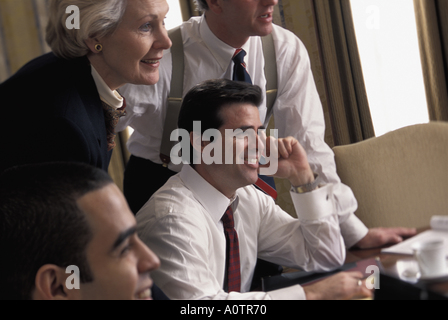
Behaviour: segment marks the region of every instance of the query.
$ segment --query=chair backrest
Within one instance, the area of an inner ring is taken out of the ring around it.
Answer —
[[[431,123],[411,126],[396,130],[385,135],[347,146],[340,146],[333,148],[335,155],[337,171],[343,183],[351,187],[358,202],[358,209],[355,214],[360,218],[367,227],[392,227],[396,226],[415,227],[429,226],[431,215],[448,215],[448,122],[431,122]]]

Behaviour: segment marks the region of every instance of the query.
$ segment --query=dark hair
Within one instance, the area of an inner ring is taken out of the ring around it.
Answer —
[[[221,115],[221,110],[225,107],[237,103],[246,103],[251,104],[255,107],[259,107],[263,98],[260,87],[244,82],[233,81],[225,79],[215,79],[202,82],[191,89],[184,98],[179,115],[178,122],[178,128],[186,130],[189,133],[193,132],[193,123],[200,120],[201,126],[201,136],[207,129],[218,129],[224,124],[224,120]],[[193,151],[191,145],[190,160],[190,164],[193,164]]]
[[[209,8],[207,3],[206,0],[197,0],[195,1],[199,10],[203,12],[208,10]]]
[[[77,266],[80,271],[80,279],[82,283],[93,281],[86,257],[86,248],[92,237],[92,234],[85,215],[77,205],[77,200],[85,194],[99,189],[113,182],[107,173],[99,169],[80,163],[51,163],[14,167],[4,172],[0,177],[0,250],[2,257],[2,262],[0,268],[0,299],[17,300],[29,300],[34,289],[36,272],[44,265],[52,264],[65,268],[71,265]]]

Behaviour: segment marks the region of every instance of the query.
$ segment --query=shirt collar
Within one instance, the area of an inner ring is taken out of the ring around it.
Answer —
[[[184,165],[180,173],[180,177],[188,189],[194,193],[196,200],[198,200],[210,215],[215,223],[219,222],[229,206],[231,205],[235,213],[236,211],[239,200],[237,195],[234,199],[229,199],[211,185],[198,173],[189,165]]]
[[[99,74],[93,66],[92,64],[91,66],[92,72],[92,76],[96,85],[99,94],[102,101],[106,103],[108,105],[116,109],[122,108],[123,104],[123,99],[122,97],[116,90],[112,91]]]
[[[202,38],[204,42],[211,52],[221,67],[224,72],[228,67],[237,48],[234,48],[228,45],[215,36],[209,27],[206,20],[205,15],[202,15],[200,22],[200,33]],[[250,49],[249,42],[251,41],[247,41],[242,47],[248,55]]]

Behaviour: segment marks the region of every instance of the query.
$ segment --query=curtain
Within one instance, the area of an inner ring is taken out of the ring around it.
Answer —
[[[27,62],[36,57],[51,50],[44,41],[45,28],[47,19],[46,0],[0,0],[0,83],[8,78]]]
[[[361,66],[349,0],[279,0],[279,15],[274,17],[274,22],[295,33],[304,42],[310,57],[312,70],[317,88],[322,104],[325,118],[326,128],[325,141],[330,147],[358,142],[373,137],[374,133]]]
[[[319,41],[323,64],[324,75],[328,97],[328,102],[335,145],[345,145],[365,140],[374,136],[374,130],[369,108],[355,32],[351,9],[350,0],[314,0],[313,3]]]
[[[421,57],[429,114],[431,121],[448,121],[448,23],[447,19],[448,13],[448,0],[414,0]]]
[[[179,0],[182,16],[183,21],[187,21],[193,16],[199,16],[200,14],[194,0]]]

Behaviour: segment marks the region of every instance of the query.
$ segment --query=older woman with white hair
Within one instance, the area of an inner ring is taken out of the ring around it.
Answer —
[[[163,55],[163,50],[170,48],[171,43],[164,25],[164,20],[169,8],[166,0],[50,0],[46,40],[53,51],[31,61],[10,78],[0,85],[0,106],[3,122],[0,128],[3,139],[0,161],[0,172],[9,167],[20,164],[40,162],[67,161],[83,162],[107,170],[115,143],[114,139],[115,135],[114,128],[120,116],[125,115],[125,100],[116,90],[125,84],[152,85],[159,80],[159,62]],[[70,8],[76,8],[79,12],[79,29],[67,27],[66,22],[70,17]]]

